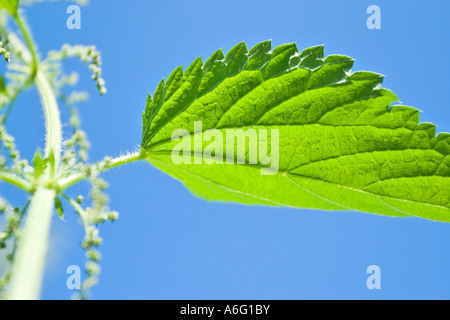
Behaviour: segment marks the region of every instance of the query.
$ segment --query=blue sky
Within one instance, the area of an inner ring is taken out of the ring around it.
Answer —
[[[118,222],[101,226],[103,262],[100,283],[93,291],[93,297],[99,299],[435,299],[450,299],[450,225],[412,218],[398,219],[353,212],[334,212],[208,203],[191,195],[180,183],[145,163],[137,163],[103,174],[110,183],[111,208],[121,213]],[[384,86],[393,90],[403,103],[422,110],[421,121],[436,123],[439,131],[450,132],[449,84],[449,2],[445,0],[425,1],[358,1],[354,0],[278,1],[155,1],[93,0],[89,6],[81,8],[82,30],[67,30],[66,25],[68,2],[42,3],[29,8],[26,12],[41,54],[67,43],[95,44],[103,55],[103,75],[107,82],[108,94],[100,98],[96,93],[87,68],[76,62],[67,63],[66,70],[76,68],[83,77],[77,89],[88,91],[92,98],[79,109],[92,146],[91,161],[133,149],[141,142],[141,115],[148,93],[153,92],[159,81],[179,65],[186,66],[199,55],[206,58],[220,47],[227,51],[235,44],[244,40],[249,47],[263,40],[272,39],[274,46],[295,41],[300,49],[324,43],[326,54],[346,54],[356,59],[354,70],[370,70],[386,75]],[[73,211],[66,209],[66,222],[53,219],[50,250],[43,292],[44,299],[70,298],[72,292],[66,288],[67,265],[84,265],[84,254],[80,247],[83,231]],[[9,121],[22,155],[31,158],[37,145],[43,148],[44,138],[43,116],[36,92],[31,90],[19,98]],[[368,30],[366,8],[373,3],[381,8],[381,30]],[[368,290],[366,268],[371,265],[380,265],[382,290]],[[20,201],[20,193],[1,183],[0,191]],[[87,193],[87,184],[81,183],[71,189],[70,194]]]

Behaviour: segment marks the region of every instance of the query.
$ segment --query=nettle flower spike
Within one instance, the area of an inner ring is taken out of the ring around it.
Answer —
[[[99,51],[98,52],[95,46],[74,45],[64,44],[60,51],[51,51],[49,54],[49,61],[57,61],[64,60],[68,58],[77,58],[84,63],[88,65],[89,69],[92,73],[92,79],[96,82],[97,88],[101,96],[107,92],[105,85],[105,81],[102,77],[102,67],[101,69],[102,62],[101,55]]]
[[[3,41],[0,41],[0,55],[2,55],[3,56],[5,61],[8,62],[10,62],[11,58],[11,55],[5,47],[5,45]]]

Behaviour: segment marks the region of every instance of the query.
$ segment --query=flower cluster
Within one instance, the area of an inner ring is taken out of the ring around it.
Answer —
[[[11,56],[10,52],[6,49],[3,41],[0,41],[0,55],[2,55],[3,56],[5,61],[8,62],[10,62]]]
[[[48,62],[56,61],[60,61],[64,60],[68,58],[77,58],[84,63],[89,65],[89,68],[92,72],[92,79],[95,81],[100,94],[102,95],[107,92],[105,85],[105,81],[102,77],[102,61],[100,53],[95,46],[91,46],[75,45],[64,44],[60,51],[51,51],[49,54]]]
[[[81,206],[84,199],[81,195],[74,199],[68,199],[79,215],[83,223],[85,231],[85,237],[82,242],[82,246],[86,251],[86,255],[87,261],[85,266],[86,278],[82,284],[81,289],[75,298],[84,299],[88,298],[90,288],[97,284],[99,275],[101,270],[99,263],[101,259],[101,253],[97,250],[103,241],[99,234],[98,226],[106,221],[112,222],[118,220],[118,213],[114,211],[110,211],[108,207],[109,198],[104,191],[107,187],[107,182],[98,177],[99,171],[95,166],[86,166],[85,171],[92,186],[90,194],[91,206],[85,209]]]
[[[28,161],[20,158],[20,154],[15,145],[15,138],[7,133],[5,125],[0,121],[0,168],[3,168],[5,170],[9,160],[11,160],[12,164],[10,168],[11,172],[19,176],[28,178],[33,171],[32,167],[28,163]],[[5,152],[1,152],[4,150]]]

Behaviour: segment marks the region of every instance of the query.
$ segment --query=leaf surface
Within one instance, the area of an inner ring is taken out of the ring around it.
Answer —
[[[19,0],[0,0],[0,9],[6,9],[11,15],[16,16],[17,14],[19,4]]]
[[[141,147],[150,163],[182,182],[196,195],[209,200],[230,201],[244,203],[330,210],[354,210],[392,216],[415,216],[438,221],[450,222],[450,133],[436,134],[436,126],[429,123],[419,123],[419,111],[412,107],[394,104],[398,99],[394,93],[381,87],[383,78],[380,74],[362,71],[352,72],[353,58],[340,55],[324,56],[322,45],[298,51],[296,44],[287,44],[271,49],[271,41],[263,41],[248,51],[245,43],[239,43],[225,55],[219,49],[204,64],[199,57],[184,71],[182,67],[176,68],[168,78],[160,82],[153,96],[149,96],[143,116],[143,131]],[[265,157],[259,154],[256,163],[251,163],[252,147],[250,138],[244,143],[245,155],[238,152],[239,142],[226,139],[228,130],[256,131],[256,148],[266,143],[268,151],[272,150],[272,131],[278,130],[278,166],[275,174],[263,174],[261,169],[269,167]],[[191,141],[190,162],[175,164],[172,155],[173,151],[188,135]],[[226,163],[226,149],[234,145],[234,164]],[[173,141],[172,136],[177,129],[184,129],[187,134]],[[213,135],[225,137],[212,147]],[[201,130],[194,124],[201,120]],[[219,158],[223,159],[223,163],[214,163]],[[263,132],[269,132],[267,139]]]

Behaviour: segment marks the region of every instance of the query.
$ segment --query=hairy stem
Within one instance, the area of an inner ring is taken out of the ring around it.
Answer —
[[[144,156],[144,152],[138,151],[136,152],[127,154],[127,155],[120,156],[109,160],[108,163],[107,169],[110,169],[139,160],[142,160]]]
[[[43,73],[38,68],[36,54],[28,31],[20,17],[16,18],[31,53],[21,55],[32,64],[32,73],[30,77],[35,81],[41,100],[46,121],[46,144],[45,149],[46,157],[53,165],[47,168],[39,181],[39,186],[31,199],[30,206],[22,235],[18,242],[17,255],[12,268],[10,288],[8,294],[8,299],[39,299],[41,288],[50,228],[50,224],[56,194],[56,190],[45,187],[54,184],[54,174],[58,172],[61,151],[62,133],[59,110],[55,94],[49,82]],[[23,47],[22,41],[10,35],[19,47]]]
[[[104,161],[101,162],[93,165],[101,169],[99,171],[106,171],[113,168],[126,164],[140,160],[143,160],[145,157],[145,152],[137,151],[138,152],[131,153],[111,159],[107,161],[107,165],[101,165],[106,163]],[[86,173],[82,172],[78,172],[67,177],[63,178],[58,181],[58,190],[64,190],[69,187],[76,183],[81,181],[87,178]]]
[[[16,22],[18,25],[22,33],[28,48],[30,50],[31,56],[31,67],[30,80],[34,79],[37,74],[38,68],[38,63],[37,54],[32,40],[31,35],[24,20],[19,16],[21,15],[15,15],[14,17]]]
[[[32,184],[28,181],[12,173],[8,172],[0,171],[0,180],[2,180],[11,184],[25,191],[30,192],[31,192],[33,188]]]
[[[54,170],[56,173],[59,166],[62,138],[62,131],[60,119],[60,115],[56,98],[54,93],[48,81],[45,77],[44,74],[38,71],[35,81],[40,95],[46,121],[46,142],[45,155],[48,159],[53,153],[55,166]]]
[[[40,294],[44,269],[48,238],[50,227],[51,215],[54,206],[55,190],[43,188],[38,188],[31,200],[30,206],[24,228],[18,245],[18,249],[12,271],[10,286],[8,293],[8,299],[17,300],[25,300],[38,299]]]

